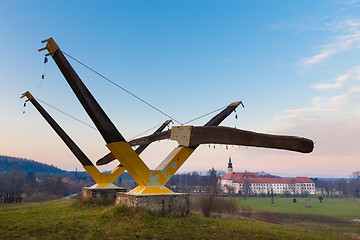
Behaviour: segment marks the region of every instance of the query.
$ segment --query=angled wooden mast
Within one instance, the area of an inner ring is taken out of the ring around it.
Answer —
[[[84,168],[97,183],[92,188],[112,188],[117,187],[113,183],[125,170],[125,168],[121,166],[117,166],[112,172],[108,173],[102,173],[98,170],[84,153],[68,135],[57,123],[46,111],[31,94],[30,92],[25,92],[21,97],[27,97],[28,101],[30,101],[38,111],[44,118],[59,136],[64,142],[80,162]]]

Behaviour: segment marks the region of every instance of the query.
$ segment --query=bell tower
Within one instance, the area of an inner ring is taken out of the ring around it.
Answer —
[[[231,157],[229,157],[228,168],[228,173],[233,174],[233,169],[231,161]]]

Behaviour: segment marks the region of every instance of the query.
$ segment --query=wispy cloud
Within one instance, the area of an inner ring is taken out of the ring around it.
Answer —
[[[312,82],[310,86],[315,93],[310,101],[304,103],[303,107],[284,111],[283,114],[275,116],[274,121],[273,129],[269,129],[268,132],[300,136],[312,139],[315,143],[314,152],[304,157],[299,155],[299,162],[303,163],[306,162],[314,168],[317,172],[321,171],[331,175],[341,171],[350,173],[359,167],[356,159],[359,155],[360,127],[360,66],[352,67],[353,65],[340,69],[345,65],[350,63],[337,58],[338,53],[345,52],[356,61],[356,52],[352,50],[360,47],[360,20],[333,21],[329,24],[324,24],[319,27],[310,29],[313,31],[321,31],[326,34],[314,34],[313,36],[327,37],[324,39],[315,39],[315,41],[321,40],[313,54],[302,59],[298,64],[303,70],[307,70],[312,67],[330,60],[333,65],[336,69],[314,69],[309,73],[316,74],[308,78],[317,77],[324,71],[327,72],[322,76],[329,76],[333,71],[337,74],[317,82]],[[343,14],[348,9],[354,9],[351,5],[360,1],[341,1],[332,4],[339,4]],[[290,158],[277,153],[272,159]],[[328,20],[346,15],[335,15],[322,18]],[[292,162],[296,158],[291,156]],[[265,158],[269,158],[269,153]],[[300,163],[297,167],[301,167]]]
[[[300,66],[307,68],[311,67],[316,64],[320,63],[328,59],[333,55],[343,51],[349,50],[353,48],[360,48],[360,21],[354,20],[339,21],[341,22],[329,24],[329,31],[336,33],[334,37],[326,44],[319,46],[318,53],[312,56],[302,59],[299,63]]]
[[[318,108],[305,108],[303,109],[287,110],[287,112],[296,113],[304,113],[321,112],[334,112],[338,111],[338,109],[334,109]]]
[[[315,142],[315,146],[314,155],[312,155],[312,159],[318,158],[317,161],[331,157],[346,162],[346,166],[353,166],[355,157],[359,154],[358,142],[360,141],[360,114],[359,110],[360,102],[360,66],[356,66],[345,71],[329,83],[316,84],[311,87],[319,91],[319,94],[325,94],[313,98],[310,107],[296,109],[286,110],[284,115],[274,117],[275,125],[273,132],[291,134],[308,137]],[[336,161],[332,161],[332,165],[340,169],[343,165]]]
[[[315,89],[323,91],[328,90],[341,90],[331,96],[323,97],[317,96],[312,99],[312,103],[314,108],[325,107],[323,106],[330,107],[336,107],[343,106],[350,103],[355,103],[358,101],[360,89],[359,80],[360,82],[360,66],[355,67],[348,70],[343,74],[336,77],[334,81],[327,83],[318,83],[311,86],[314,90]]]
[[[339,106],[344,105],[350,103],[350,102],[354,97],[358,97],[357,93],[360,93],[360,86],[354,86],[350,88],[346,91],[346,92],[340,95],[330,98],[329,105],[332,106]]]
[[[340,110],[336,108],[305,108],[301,109],[297,109],[289,110],[284,111],[289,114],[275,116],[274,120],[281,121],[292,121],[292,119],[302,119],[306,118],[309,119],[313,119],[319,116],[321,116],[325,114],[329,114],[337,112],[341,111]]]
[[[339,88],[342,86],[344,81],[348,79],[349,79],[350,75],[348,74],[343,74],[336,78],[334,82],[330,83],[319,83],[312,86],[312,88],[320,90],[325,90]]]
[[[348,70],[343,74],[342,74],[337,77],[332,81],[328,83],[318,83],[311,86],[313,88],[319,90],[327,90],[340,88],[344,86],[345,81],[360,81],[360,66],[357,66]]]

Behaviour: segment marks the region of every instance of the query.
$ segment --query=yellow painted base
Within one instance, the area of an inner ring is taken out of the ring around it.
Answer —
[[[89,174],[96,182],[96,184],[90,187],[93,188],[118,188],[117,186],[112,183],[125,171],[125,167],[117,167],[110,173],[102,173],[94,166],[83,166],[84,168]]]
[[[112,183],[95,183],[97,184],[92,185],[94,186],[88,187],[92,189],[97,188],[120,188]]]
[[[135,188],[126,194],[135,195],[155,195],[172,194],[177,194],[175,193],[166,187],[164,186],[149,186],[139,185],[139,186]]]

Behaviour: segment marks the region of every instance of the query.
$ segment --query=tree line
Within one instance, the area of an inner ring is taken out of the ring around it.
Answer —
[[[0,175],[0,197],[7,193],[22,193],[24,201],[41,201],[61,198],[62,197],[79,192],[83,186],[90,186],[95,183],[92,178],[85,172],[76,172],[72,174],[56,175],[38,174],[31,171],[25,173],[17,170],[17,169],[13,169],[8,173]]]
[[[320,194],[324,196],[330,197],[343,196],[347,196],[360,197],[360,171],[354,171],[347,179],[343,178],[339,179],[333,181],[329,180],[315,178],[311,178],[315,183],[317,189],[320,190]]]
[[[209,192],[209,185],[211,189],[215,189],[217,192],[221,192],[217,185],[218,181],[226,172],[216,170],[212,167],[206,174],[202,174],[199,172],[195,171],[187,173],[175,174],[169,181],[166,185],[167,187],[175,192],[191,193],[200,193]],[[214,184],[217,186],[214,188]]]

